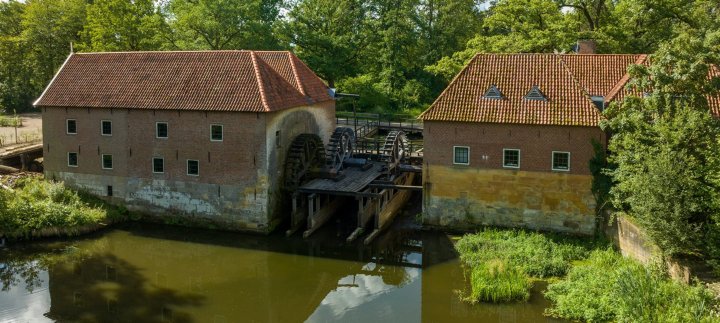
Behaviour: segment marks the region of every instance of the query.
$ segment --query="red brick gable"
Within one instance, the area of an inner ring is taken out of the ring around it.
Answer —
[[[72,54],[34,105],[42,107],[134,108],[143,109],[161,109],[225,111],[268,112],[332,100],[324,83],[290,52],[218,51],[184,52],[136,52]]]
[[[427,121],[456,121],[523,124],[585,126],[597,126],[601,118],[600,112],[592,102],[589,95],[578,80],[574,77],[569,64],[562,59],[563,55],[549,54],[477,54],[451,83],[434,103],[419,117]],[[547,97],[546,101],[525,99],[525,97],[535,85]],[[485,98],[484,94],[494,84],[502,94],[502,99]]]

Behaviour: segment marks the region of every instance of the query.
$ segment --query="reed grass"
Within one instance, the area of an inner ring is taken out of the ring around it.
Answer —
[[[463,236],[455,246],[460,255],[460,259],[470,272],[470,295],[463,298],[469,301],[494,302],[500,302],[520,300],[527,300],[533,279],[543,279],[551,277],[559,277],[565,275],[571,266],[571,262],[586,258],[591,250],[597,245],[604,245],[605,242],[595,240],[591,238],[577,238],[559,234],[549,234],[520,230],[487,229],[480,232]]]

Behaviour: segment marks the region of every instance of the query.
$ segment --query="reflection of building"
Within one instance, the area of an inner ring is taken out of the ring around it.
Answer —
[[[319,135],[326,143],[334,128],[334,101],[325,85],[306,65],[290,52],[237,51],[202,51],[198,52],[143,52],[72,54],[35,104],[43,113],[44,161],[46,177],[57,179],[146,213],[182,215],[193,221],[218,223],[229,228],[268,232],[279,222],[281,215],[281,171],[290,144],[297,135],[307,133]]]
[[[421,117],[424,121],[424,222],[428,225],[468,229],[480,225],[515,226],[587,234],[591,234],[595,227],[595,200],[590,190],[592,177],[587,163],[594,155],[592,141],[605,145],[606,135],[598,126],[603,108],[627,82],[627,66],[645,61],[645,55],[505,54],[479,54],[467,65],[433,104]]]
[[[349,304],[361,309],[382,306],[384,298],[373,298],[372,292],[389,293],[398,289],[389,282],[407,281],[405,268],[382,265],[367,265],[356,258],[371,257],[366,249],[359,250],[353,246],[336,248],[314,246],[305,242],[293,243],[273,237],[243,236],[225,233],[210,233],[205,237],[189,242],[183,233],[171,234],[149,231],[135,231],[131,233],[117,230],[98,239],[79,243],[76,247],[93,252],[77,262],[62,262],[49,270],[52,301],[49,317],[62,321],[134,322],[294,322],[310,318],[321,307],[315,318],[331,314]],[[420,274],[420,268],[409,268],[416,276]],[[376,315],[371,311],[361,314],[370,317]],[[334,258],[322,257],[326,252]],[[312,258],[304,254],[314,254],[318,255]]]

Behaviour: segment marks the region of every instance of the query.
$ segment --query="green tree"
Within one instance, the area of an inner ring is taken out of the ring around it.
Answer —
[[[0,107],[5,108],[7,114],[13,110],[22,111],[31,105],[33,92],[28,90],[32,88],[30,81],[32,77],[32,73],[25,59],[25,54],[27,50],[27,46],[23,41],[21,36],[23,32],[22,19],[25,9],[25,3],[14,1],[0,2]]]
[[[227,0],[170,0],[167,9],[171,17],[170,21],[173,32],[177,33],[177,46],[183,49],[273,49],[279,46],[276,38],[272,32],[279,13],[280,0],[249,0],[245,1]]]
[[[83,33],[86,43],[83,48],[92,51],[114,51],[155,50],[161,47],[162,37],[158,36],[158,32],[162,32],[164,22],[155,5],[153,0],[137,0],[133,1],[123,0],[95,0],[87,9],[87,19]]]
[[[633,79],[629,85],[639,93],[646,93],[641,97],[630,97],[606,110],[607,121],[602,126],[613,134],[608,147],[613,154],[609,158],[617,167],[608,171],[614,182],[611,194],[613,205],[628,212],[647,232],[652,239],[669,255],[696,254],[711,251],[709,247],[717,246],[720,241],[716,240],[720,213],[720,177],[720,160],[717,155],[720,150],[720,122],[712,115],[706,98],[710,95],[716,95],[719,83],[717,77],[708,80],[711,65],[720,63],[718,52],[712,50],[698,37],[683,35],[670,43],[663,46],[651,57],[651,66],[633,66],[630,70]]]
[[[366,16],[369,9],[359,0],[306,0],[297,4],[289,13],[289,21],[282,25],[281,32],[287,42],[294,45],[293,49],[319,76],[327,81],[330,87],[335,87],[335,80],[355,75],[359,69],[361,53],[367,45],[369,40],[368,26]]]

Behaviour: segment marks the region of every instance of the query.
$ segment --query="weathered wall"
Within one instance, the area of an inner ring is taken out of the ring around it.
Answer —
[[[626,215],[622,213],[617,213],[610,223],[603,229],[606,235],[620,251],[623,256],[629,257],[646,264],[656,261],[662,260],[662,253],[658,246],[652,242],[643,230],[637,225]],[[667,267],[668,273],[673,279],[686,283],[690,283],[691,275],[691,269],[687,266],[674,259],[665,259],[665,266]]]
[[[587,164],[594,154],[591,140],[605,143],[605,135],[599,128],[453,122],[432,122],[425,122],[424,165],[423,179],[424,187],[424,221],[426,225],[466,230],[482,225],[517,227],[585,234],[593,234],[595,227],[595,201],[590,190],[592,178]],[[571,153],[570,171],[552,171],[552,151],[566,151]],[[503,149],[520,149],[520,168],[503,168]],[[470,150],[469,165],[453,165],[453,146],[468,146]]]
[[[268,139],[265,143],[267,165],[263,168],[270,170],[268,182],[269,201],[268,205],[271,222],[271,227],[273,227],[285,218],[289,218],[290,212],[285,206],[289,206],[289,197],[283,189],[282,183],[286,156],[293,140],[300,134],[317,134],[327,146],[329,138],[335,128],[335,105],[334,101],[318,104],[315,109],[295,108],[267,114],[266,125]]]
[[[591,177],[587,175],[577,175],[558,173],[494,170],[435,165],[428,165],[424,170],[424,198],[423,221],[425,225],[467,230],[483,226],[521,227],[539,230],[545,230],[584,234],[593,234],[595,227],[595,219],[594,215],[595,201],[590,191]]]
[[[57,179],[117,203],[122,203],[132,210],[169,217],[180,216],[193,221],[220,224],[227,228],[269,232],[276,223],[272,223],[273,205],[276,201],[271,184],[281,163],[276,162],[279,157],[274,152],[289,145],[290,135],[298,129],[328,133],[327,114],[334,115],[334,103],[322,107],[298,108],[276,113],[249,113],[112,109],[56,108],[43,109],[44,161],[46,177]],[[222,124],[224,134],[222,142],[210,141],[210,124]],[[168,122],[168,139],[155,138],[155,122]],[[187,175],[186,163],[188,159],[200,161],[200,176]],[[152,172],[152,157],[163,157],[165,162],[165,173],[157,174]],[[113,121],[113,136],[100,136],[100,120]],[[66,135],[65,130],[65,119],[77,119],[78,135]],[[113,154],[113,170],[106,170],[101,168],[101,154]],[[78,167],[67,167],[67,152],[78,152]],[[275,149],[276,129],[288,135]],[[107,186],[113,186],[113,197],[107,197]]]

